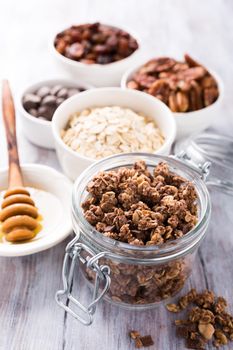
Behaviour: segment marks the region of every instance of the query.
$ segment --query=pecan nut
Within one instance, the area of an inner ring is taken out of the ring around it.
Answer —
[[[151,60],[141,67],[133,76],[131,80],[127,83],[127,87],[143,91],[152,95],[166,103],[173,112],[179,112],[183,113],[191,111],[195,111],[201,109],[210,105],[216,101],[219,95],[217,83],[213,76],[200,64],[186,54],[185,57],[185,62],[180,62],[170,58],[164,57]]]

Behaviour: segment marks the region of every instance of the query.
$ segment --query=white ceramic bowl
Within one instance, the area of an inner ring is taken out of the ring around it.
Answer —
[[[209,127],[221,114],[221,110],[223,95],[223,83],[219,76],[213,71],[208,69],[209,73],[214,77],[217,82],[219,90],[219,96],[217,100],[211,105],[202,109],[196,111],[183,113],[172,113],[174,114],[177,126],[177,138],[187,137],[191,134],[200,132]],[[144,63],[125,72],[122,78],[121,83],[121,88],[127,88],[127,84],[132,78],[135,72],[144,64],[152,58],[148,58]]]
[[[69,87],[89,89],[93,86],[83,83],[79,80],[75,81],[64,79],[50,79],[52,80],[42,81],[38,82],[30,86],[23,90],[18,99],[17,104],[17,108],[19,112],[21,119],[22,130],[27,139],[34,144],[38,146],[50,149],[55,149],[54,143],[53,136],[51,128],[51,122],[45,120],[39,119],[29,114],[24,108],[22,102],[23,97],[26,93],[30,93],[35,91],[42,86],[51,86],[59,84]]]
[[[71,97],[62,103],[55,112],[52,122],[52,127],[57,154],[61,165],[65,174],[74,181],[77,177],[84,169],[96,160],[80,155],[67,146],[62,140],[60,134],[62,129],[65,128],[71,115],[72,114],[87,108],[95,107],[114,106],[114,105],[131,108],[134,111],[143,113],[144,115],[154,119],[161,130],[165,138],[165,141],[163,145],[159,150],[155,152],[157,154],[168,155],[176,134],[176,125],[173,115],[167,106],[157,99],[147,94],[141,92],[128,89],[123,89],[115,87],[111,88],[104,88],[92,89]]]
[[[49,45],[52,54],[60,68],[66,71],[70,76],[79,78],[94,86],[98,87],[113,86],[119,86],[121,79],[123,73],[130,67],[138,63],[140,58],[140,51],[141,45],[139,39],[130,31],[124,28],[120,27],[131,35],[137,40],[139,47],[129,56],[119,61],[114,62],[107,64],[102,65],[100,64],[85,64],[68,58],[59,53],[54,46],[54,42],[56,35],[64,30],[64,28],[53,35]]]
[[[20,256],[32,254],[49,248],[57,244],[66,238],[72,231],[71,214],[70,216],[72,189],[72,183],[62,174],[50,167],[42,165],[30,164],[21,165],[25,186],[30,187],[44,191],[48,193],[41,192],[33,197],[43,219],[42,225],[42,230],[37,234],[35,238],[30,241],[17,244],[13,244],[3,240],[0,240],[0,256]],[[0,191],[6,190],[8,177],[8,169],[0,169]],[[0,196],[0,202],[2,199],[2,192]]]

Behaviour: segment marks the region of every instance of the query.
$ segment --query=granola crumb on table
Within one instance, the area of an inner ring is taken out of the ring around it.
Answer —
[[[228,342],[233,341],[233,316],[226,311],[227,303],[223,297],[217,297],[212,291],[206,290],[202,293],[197,293],[196,289],[191,289],[189,293],[179,299],[177,304],[167,304],[167,309],[168,311],[177,313],[188,308],[185,319],[180,319],[175,321],[175,325],[177,326],[177,336],[186,339],[186,346],[190,349],[205,349],[209,341],[212,341],[214,346],[218,348],[219,347],[228,344]]]
[[[130,338],[135,341],[135,348],[149,347],[150,346],[154,345],[154,342],[151,336],[152,335],[141,336],[139,332],[137,331],[130,331],[129,334]]]

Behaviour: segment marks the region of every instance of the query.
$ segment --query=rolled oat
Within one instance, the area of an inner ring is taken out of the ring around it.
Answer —
[[[61,136],[63,141],[67,145],[73,150],[80,154],[94,159],[98,159],[109,156],[114,154],[132,152],[147,152],[152,153],[159,149],[164,144],[164,138],[161,132],[154,122],[128,108],[124,108],[117,106],[108,106],[83,110],[81,113],[76,113],[72,115],[65,130],[62,130]]]

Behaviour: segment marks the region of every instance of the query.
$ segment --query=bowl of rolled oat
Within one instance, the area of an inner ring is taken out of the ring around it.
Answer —
[[[176,134],[176,126],[173,115],[167,106],[159,100],[139,91],[127,90],[119,88],[98,88],[83,92],[70,98],[60,105],[55,112],[52,122],[52,127],[57,154],[64,173],[74,181],[86,167],[98,160],[117,154],[125,153],[142,152],[157,154],[168,155]]]
[[[121,83],[122,88],[128,88],[145,92],[163,101],[171,110],[174,114],[177,125],[177,137],[184,137],[194,133],[200,132],[212,125],[213,123],[220,114],[220,109],[223,93],[223,84],[219,76],[214,72],[208,69],[185,53],[183,60],[179,60],[169,57],[164,57],[152,58],[145,63],[135,68],[128,71],[123,75]]]

